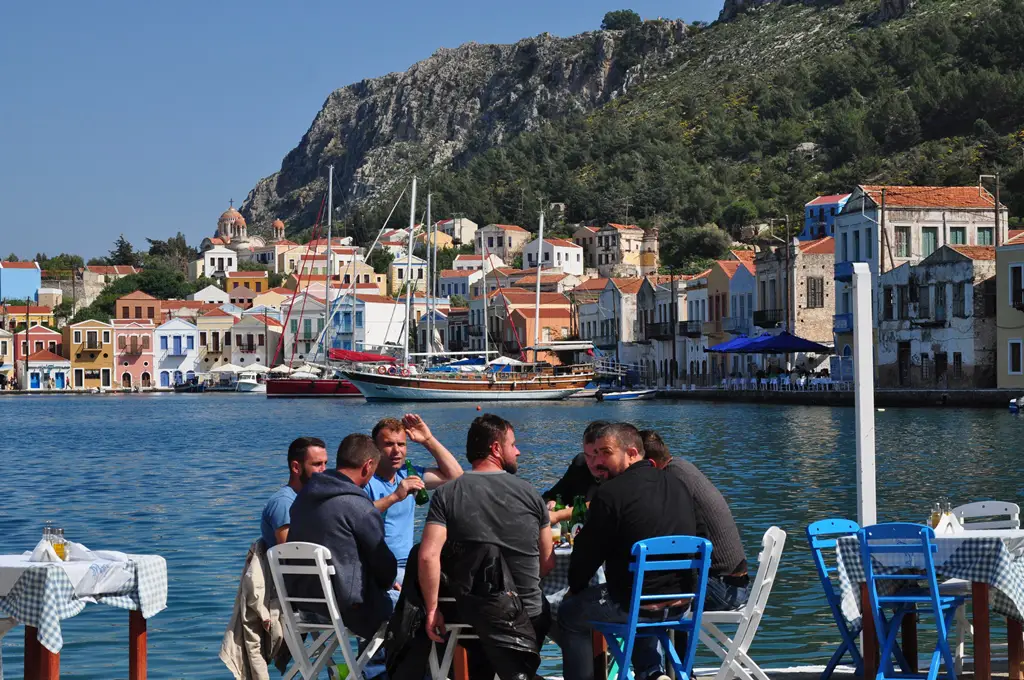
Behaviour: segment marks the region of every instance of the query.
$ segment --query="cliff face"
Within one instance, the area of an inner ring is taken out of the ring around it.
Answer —
[[[413,173],[448,164],[457,165],[515,135],[536,129],[544,121],[598,108],[648,78],[682,51],[688,39],[687,26],[680,21],[650,21],[632,32],[598,31],[563,39],[544,34],[509,45],[466,44],[454,49],[442,49],[405,71],[355,83],[331,93],[298,146],[285,157],[280,171],[260,181],[247,197],[241,209],[254,233],[266,230],[273,219],[280,217],[297,230],[313,223],[326,187],[327,165],[335,165],[335,203],[342,215],[404,182]]]

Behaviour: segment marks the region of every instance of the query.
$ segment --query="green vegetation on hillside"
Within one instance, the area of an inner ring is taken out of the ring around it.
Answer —
[[[593,114],[546,123],[539,129],[472,158],[463,167],[440,170],[430,177],[435,215],[462,213],[481,224],[505,221],[535,229],[538,198],[567,203],[567,222],[648,221],[662,225],[663,243],[694,237],[679,230],[713,222],[723,227],[788,215],[799,225],[804,203],[820,193],[845,191],[862,182],[976,185],[980,173],[1001,172],[1004,200],[1013,215],[1024,210],[1024,0],[1001,0],[976,3],[924,0],[904,19],[875,25],[877,3],[857,0],[834,7],[770,6],[694,34],[689,52],[676,65]],[[382,207],[362,211],[349,221],[358,233],[375,232],[388,212]],[[681,247],[663,248],[670,265],[687,257]]]

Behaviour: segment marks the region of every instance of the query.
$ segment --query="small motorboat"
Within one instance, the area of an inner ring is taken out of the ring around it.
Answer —
[[[598,391],[596,396],[599,401],[645,400],[654,399],[657,395],[657,390],[653,389],[640,389],[636,390],[628,390]]]
[[[1024,411],[1024,395],[1016,399],[1011,399],[1009,403],[1009,410],[1011,414],[1015,414]]]
[[[260,375],[255,372],[246,371],[239,374],[236,384],[236,391],[247,393],[266,393],[267,389],[266,382],[260,379]]]

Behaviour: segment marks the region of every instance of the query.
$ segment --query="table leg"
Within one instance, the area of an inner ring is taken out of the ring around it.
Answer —
[[[974,674],[975,680],[991,680],[990,614],[989,609],[989,584],[981,582],[972,582],[972,602],[973,618]]]
[[[902,650],[909,666],[910,673],[918,673],[918,640],[917,625],[918,615],[916,610],[903,617],[901,626],[902,640]]]
[[[453,658],[454,680],[469,680],[468,659],[466,649],[458,643],[455,648]]]
[[[592,631],[592,643],[594,659],[594,678],[607,678],[608,671],[607,666],[607,645],[606,640],[603,634],[597,631]]]
[[[862,642],[862,655],[864,667],[864,680],[874,679],[877,675],[879,664],[879,651],[878,644],[868,591],[867,583],[860,584],[861,596]]]
[[[129,680],[145,680],[147,676],[147,623],[140,611],[130,610],[129,615]]]
[[[24,635],[24,680],[37,680],[39,673],[39,653],[40,645],[37,638],[37,628],[26,625]]]
[[[1022,663],[1024,663],[1024,626],[1020,620],[1012,617],[1007,617],[1008,644],[1008,672],[1009,680],[1024,680],[1024,673],[1022,673]]]

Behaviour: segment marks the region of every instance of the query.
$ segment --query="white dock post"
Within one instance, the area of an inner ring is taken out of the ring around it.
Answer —
[[[872,316],[872,284],[869,264],[855,261],[852,266],[853,301],[854,364],[856,438],[857,494],[858,523],[863,527],[877,524],[875,429],[874,414],[874,382]]]

